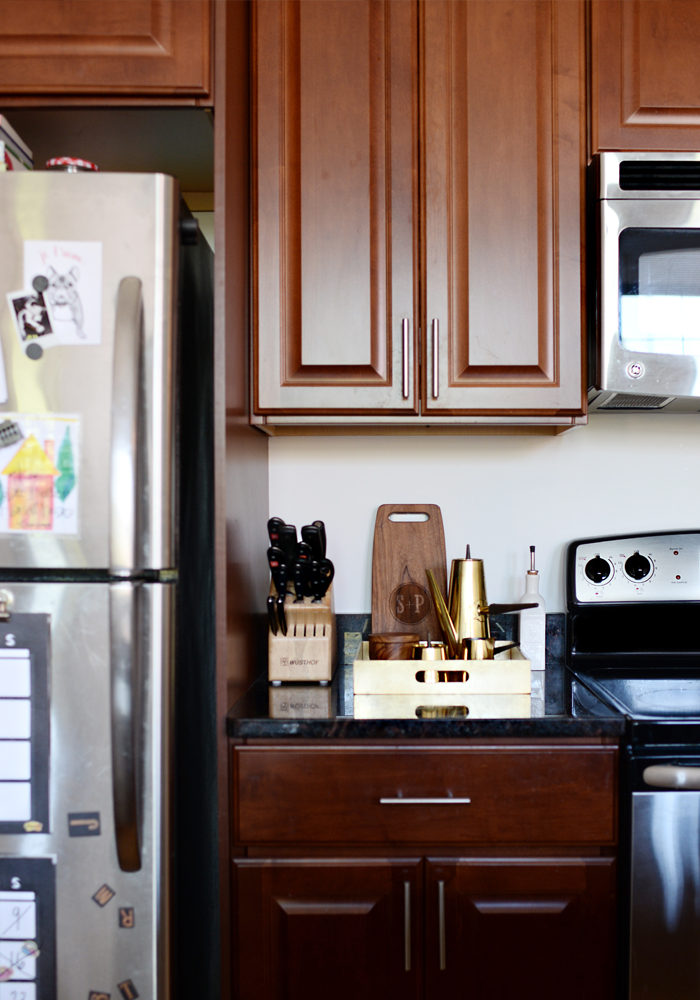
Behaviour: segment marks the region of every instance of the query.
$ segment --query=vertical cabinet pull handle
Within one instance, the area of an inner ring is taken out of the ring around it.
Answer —
[[[438,926],[439,948],[439,967],[440,971],[445,971],[446,967],[446,939],[445,916],[445,882],[441,880],[437,882],[438,892]]]
[[[409,362],[410,356],[410,345],[409,340],[410,324],[408,318],[402,318],[402,395],[404,399],[408,399],[410,394],[409,378],[410,374]]]
[[[403,884],[404,888],[404,968],[406,972],[411,972],[411,883],[405,880]]]
[[[439,398],[439,320],[434,318],[431,325],[432,335],[432,398],[436,399]]]

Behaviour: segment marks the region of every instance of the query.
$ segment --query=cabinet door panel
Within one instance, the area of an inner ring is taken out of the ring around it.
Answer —
[[[700,47],[700,6],[693,0],[595,0],[592,5],[592,131],[593,151],[608,149],[697,149],[700,142],[700,77],[697,71],[698,51]]]
[[[457,1000],[465,995],[500,1000],[526,995],[537,996],[538,1000],[560,1000],[563,995],[572,1000],[612,1000],[615,984],[615,862],[611,858],[481,859],[426,862],[426,1000]],[[588,961],[581,959],[583,942]]]
[[[422,6],[424,122],[424,185],[426,296],[425,412],[582,412],[581,308],[581,265],[582,173],[584,158],[584,53],[583,4],[566,0],[474,0],[468,3],[432,0]]]
[[[187,95],[203,96],[210,90],[210,55],[211,5],[209,0],[104,0],[97,2],[45,0],[0,0],[0,92],[10,95],[34,94]]]
[[[234,973],[238,1000],[364,1000],[416,1000],[421,994],[422,954],[422,904],[419,860],[363,861],[346,860],[312,861],[241,860],[235,863],[236,904],[237,910]]]
[[[415,160],[416,88],[414,73],[417,42],[415,4],[406,0],[314,0],[265,0],[253,6],[254,200],[253,257],[255,412],[311,412],[415,411],[413,173]]]

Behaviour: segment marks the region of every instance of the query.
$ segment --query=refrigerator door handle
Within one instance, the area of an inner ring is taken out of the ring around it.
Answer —
[[[138,871],[141,867],[140,804],[140,742],[141,678],[140,659],[142,654],[137,603],[140,586],[127,581],[110,584],[110,644],[112,783],[116,849],[120,867],[125,871]]]
[[[113,362],[112,416],[110,474],[110,572],[117,576],[129,576],[136,566],[137,511],[137,482],[140,449],[139,444],[140,388],[143,334],[144,328],[142,282],[138,277],[128,276],[121,279],[118,287],[115,320]]]

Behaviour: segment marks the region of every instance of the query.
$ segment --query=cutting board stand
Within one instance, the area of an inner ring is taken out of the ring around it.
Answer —
[[[317,682],[325,685],[331,681],[335,665],[336,639],[336,623],[333,608],[332,584],[323,599],[315,602],[309,597],[297,602],[290,595],[284,605],[287,624],[287,635],[278,632],[276,636],[268,628],[268,679],[274,686],[286,682]],[[272,584],[270,593],[277,593]]]

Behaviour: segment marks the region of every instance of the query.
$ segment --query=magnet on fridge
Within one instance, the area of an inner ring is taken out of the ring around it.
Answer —
[[[34,289],[8,292],[7,298],[13,318],[14,324],[20,343],[28,357],[37,360],[42,356],[44,348],[51,345],[56,339],[48,307],[42,290]],[[5,383],[5,395],[3,401],[7,399],[7,388]]]
[[[107,883],[103,883],[91,897],[100,907],[104,907],[113,899],[116,894],[115,890],[110,887]]]

